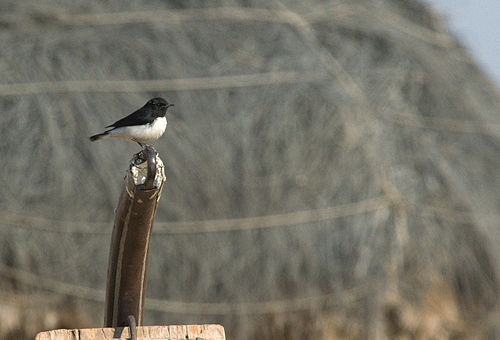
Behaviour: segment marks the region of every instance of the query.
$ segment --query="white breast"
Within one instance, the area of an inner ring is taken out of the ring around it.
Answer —
[[[167,125],[167,121],[165,117],[157,117],[152,123],[144,125],[133,126],[116,128],[108,133],[113,137],[120,137],[130,139],[136,141],[145,142],[157,139],[165,132]]]

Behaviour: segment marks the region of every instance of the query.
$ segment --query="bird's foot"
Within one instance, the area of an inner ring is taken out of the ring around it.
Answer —
[[[156,156],[157,152],[156,150],[152,145],[148,144],[137,141],[136,142],[141,146],[142,150],[135,154],[132,162],[135,166],[136,165],[146,162],[148,158],[148,153],[151,154],[155,154]],[[149,152],[153,151],[152,152],[152,153]]]
[[[149,147],[150,148],[154,149],[154,147],[150,144],[144,143],[137,141],[136,142],[142,147],[140,148],[145,149]]]

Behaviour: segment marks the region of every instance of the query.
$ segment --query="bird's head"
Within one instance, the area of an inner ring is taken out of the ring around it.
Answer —
[[[170,104],[164,99],[160,97],[159,97],[151,99],[147,102],[145,106],[155,111],[159,117],[163,117],[166,113],[168,108],[174,106],[174,104]]]

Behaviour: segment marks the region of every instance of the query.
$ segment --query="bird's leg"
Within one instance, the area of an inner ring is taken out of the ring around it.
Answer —
[[[144,163],[147,159],[145,151],[145,145],[139,141],[137,140],[133,140],[141,146],[141,151],[140,151],[134,155],[133,161],[131,163],[131,168],[133,164],[135,166]]]

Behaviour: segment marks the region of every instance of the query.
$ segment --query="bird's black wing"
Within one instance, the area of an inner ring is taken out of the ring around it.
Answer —
[[[129,126],[142,125],[150,123],[154,120],[153,113],[150,109],[141,108],[125,117],[106,127],[107,128],[111,127],[114,128]]]

